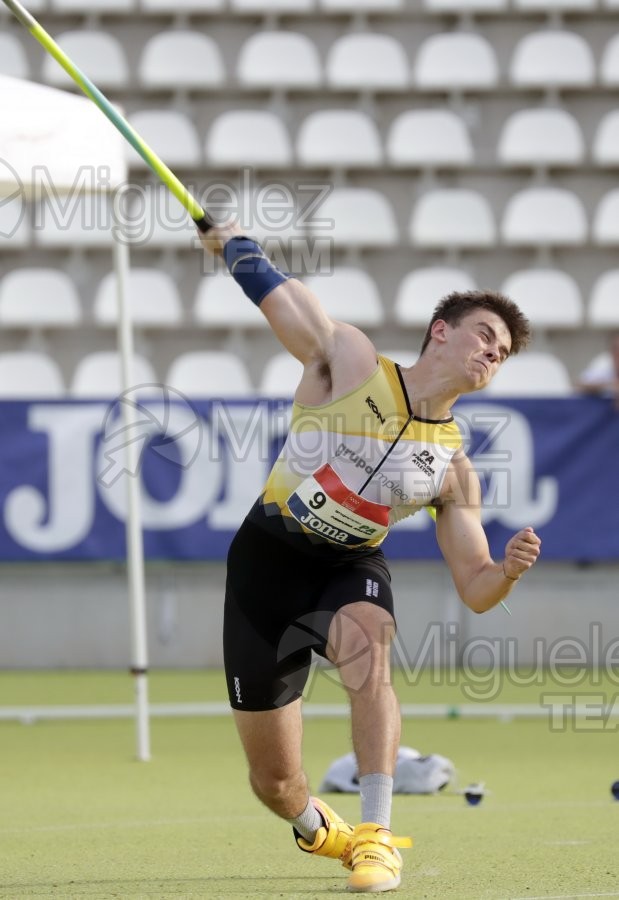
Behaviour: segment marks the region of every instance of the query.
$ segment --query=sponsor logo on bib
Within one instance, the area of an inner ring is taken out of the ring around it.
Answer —
[[[288,508],[293,517],[306,529],[333,543],[349,546],[360,546],[375,538],[380,537],[388,530],[390,507],[367,500],[348,488],[329,464],[325,464],[311,476],[305,479],[290,496],[287,501]]]

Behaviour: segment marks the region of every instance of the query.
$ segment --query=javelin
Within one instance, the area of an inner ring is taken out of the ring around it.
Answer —
[[[198,202],[173,173],[94,84],[72,61],[38,22],[22,5],[18,0],[2,0],[18,20],[61,66],[89,99],[93,101],[144,160],[153,171],[169,189],[187,211],[200,231],[204,233],[212,227],[212,223]]]

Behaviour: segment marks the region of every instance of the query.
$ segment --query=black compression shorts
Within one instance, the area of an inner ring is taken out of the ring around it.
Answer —
[[[245,520],[229,549],[224,618],[224,658],[229,696],[232,707],[239,710],[259,711],[279,708],[301,697],[310,670],[312,650],[325,657],[328,632],[334,613],[347,604],[365,600],[384,608],[393,616],[393,600],[388,569],[382,550],[374,549],[354,558],[319,560],[291,546],[253,523]]]

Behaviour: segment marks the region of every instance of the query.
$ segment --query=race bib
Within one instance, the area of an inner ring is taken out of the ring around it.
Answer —
[[[287,501],[288,508],[293,517],[306,529],[333,543],[348,546],[359,546],[383,536],[388,531],[390,507],[367,500],[348,488],[328,462],[298,485]]]

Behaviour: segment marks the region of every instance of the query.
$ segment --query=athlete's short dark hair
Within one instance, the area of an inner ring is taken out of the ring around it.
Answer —
[[[475,309],[479,308],[489,310],[503,319],[510,333],[512,341],[510,355],[514,355],[526,347],[529,342],[531,335],[530,323],[514,301],[499,292],[482,290],[473,290],[462,292],[453,292],[442,299],[435,308],[421,347],[422,355],[431,340],[431,329],[435,321],[443,320],[453,326],[458,325],[461,320]]]

